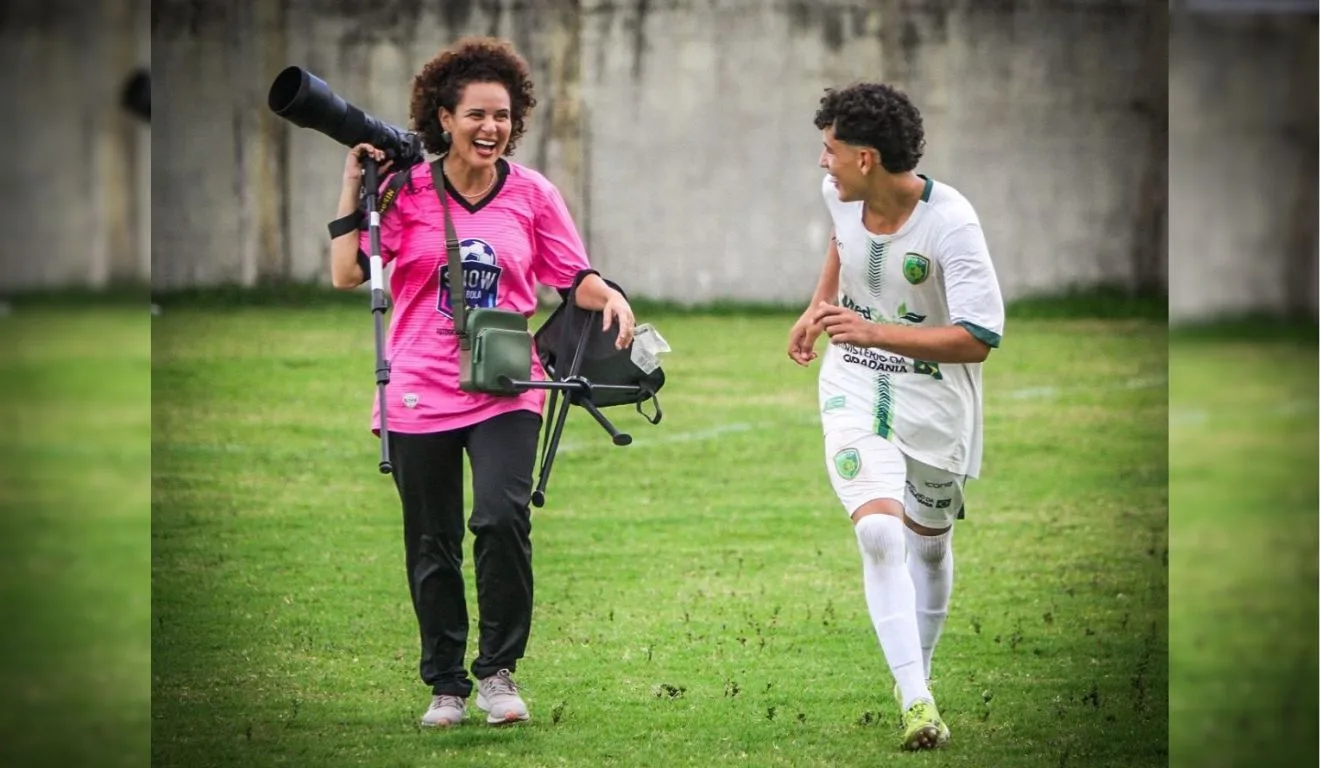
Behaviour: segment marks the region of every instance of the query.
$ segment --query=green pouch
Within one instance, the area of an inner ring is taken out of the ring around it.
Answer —
[[[516,395],[521,390],[500,384],[501,376],[517,382],[531,380],[532,337],[528,329],[527,319],[521,314],[505,310],[482,308],[468,311],[466,327],[470,344],[460,344],[460,390],[502,395]]]

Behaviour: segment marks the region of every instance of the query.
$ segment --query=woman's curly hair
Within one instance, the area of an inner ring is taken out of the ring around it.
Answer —
[[[914,170],[924,151],[924,129],[920,113],[904,93],[888,85],[872,83],[858,83],[841,90],[826,89],[815,117],[815,126],[821,130],[833,124],[835,138],[843,142],[873,147],[879,152],[883,167],[892,174]]]
[[[511,116],[511,130],[505,154],[511,156],[525,129],[526,118],[536,103],[528,64],[507,41],[489,37],[464,37],[429,61],[415,77],[410,107],[412,128],[420,137],[425,148],[433,154],[443,153],[449,146],[438,118],[439,109],[443,107],[451,112],[456,110],[463,88],[472,82],[493,82],[503,84],[510,94]]]

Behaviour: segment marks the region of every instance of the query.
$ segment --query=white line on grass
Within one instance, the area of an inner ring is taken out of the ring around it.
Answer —
[[[645,437],[628,447],[633,448],[706,440],[733,433],[739,433],[794,425],[798,422],[768,421],[754,422],[735,422],[699,430],[666,433],[653,437]],[[1131,378],[1108,386],[1094,387],[1078,387],[1063,389],[1051,386],[1026,388],[1008,391],[1004,396],[1015,399],[1039,399],[1055,397],[1065,392],[1095,392],[1120,391],[1158,387],[1166,384],[1167,376]],[[587,449],[596,449],[600,441],[592,441],[588,443],[568,441],[560,444],[557,453],[572,453]],[[802,423],[818,424],[818,414],[814,413]]]
[[[1067,388],[1048,386],[1032,387],[1010,390],[1002,395],[1011,399],[1044,399],[1056,397],[1067,392],[1087,393],[1121,391],[1153,388],[1163,386],[1167,383],[1167,376],[1152,376],[1131,378],[1106,386],[1083,386]]]
[[[662,430],[653,436],[648,432],[653,425],[641,425],[629,432],[638,440],[628,447],[635,450],[647,447],[708,440],[727,435],[787,427],[819,424],[819,414],[813,412],[797,420],[786,420],[724,423],[697,430],[674,432]],[[1006,391],[1000,396],[1012,399],[1046,399],[1069,393],[1088,393],[1151,388],[1164,385],[1166,377],[1145,377],[1125,380],[1107,386],[1095,387],[1032,387]],[[302,454],[277,450],[256,449],[246,444],[188,444],[166,443],[156,447],[185,453],[214,454],[218,453],[233,454],[265,453],[282,457]],[[608,437],[602,433],[598,438],[562,442],[556,451],[561,454],[570,454],[588,450],[597,450],[603,445],[608,445]],[[315,453],[319,459],[356,457],[358,452],[321,448]],[[1205,413],[1185,412],[1177,417],[1192,422],[1205,419]],[[1299,402],[1290,404],[1296,414],[1304,412],[1308,404]]]
[[[1172,427],[1193,427],[1217,423],[1221,425],[1233,421],[1245,424],[1255,419],[1279,417],[1285,418],[1315,414],[1320,407],[1317,403],[1298,400],[1290,400],[1268,408],[1235,410],[1227,413],[1219,412],[1215,415],[1209,410],[1197,408],[1174,408],[1170,410],[1169,421]]]

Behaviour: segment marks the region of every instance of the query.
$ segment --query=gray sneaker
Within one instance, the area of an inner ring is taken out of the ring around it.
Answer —
[[[519,694],[517,685],[511,679],[509,670],[503,669],[491,676],[478,680],[477,707],[487,713],[487,723],[493,725],[505,725],[529,720],[528,709]]]
[[[421,718],[421,725],[427,727],[447,727],[460,724],[465,716],[466,704],[464,699],[455,695],[435,695],[428,709]]]

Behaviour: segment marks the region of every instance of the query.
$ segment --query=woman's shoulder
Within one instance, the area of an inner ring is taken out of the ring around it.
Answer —
[[[382,213],[394,209],[407,209],[420,204],[419,195],[434,195],[431,169],[428,163],[420,162],[402,170],[390,173],[381,183],[378,205]]]
[[[390,171],[381,181],[380,191],[382,195],[388,194],[392,191],[404,195],[410,195],[424,188],[429,189],[432,185],[432,176],[430,164],[426,162],[417,162],[405,169],[396,171]]]
[[[506,185],[517,185],[533,193],[540,200],[546,193],[555,191],[555,185],[541,172],[529,166],[504,158],[503,160],[508,166]]]
[[[419,162],[407,169],[408,180],[414,189],[433,186],[433,177],[431,164],[428,162]]]

